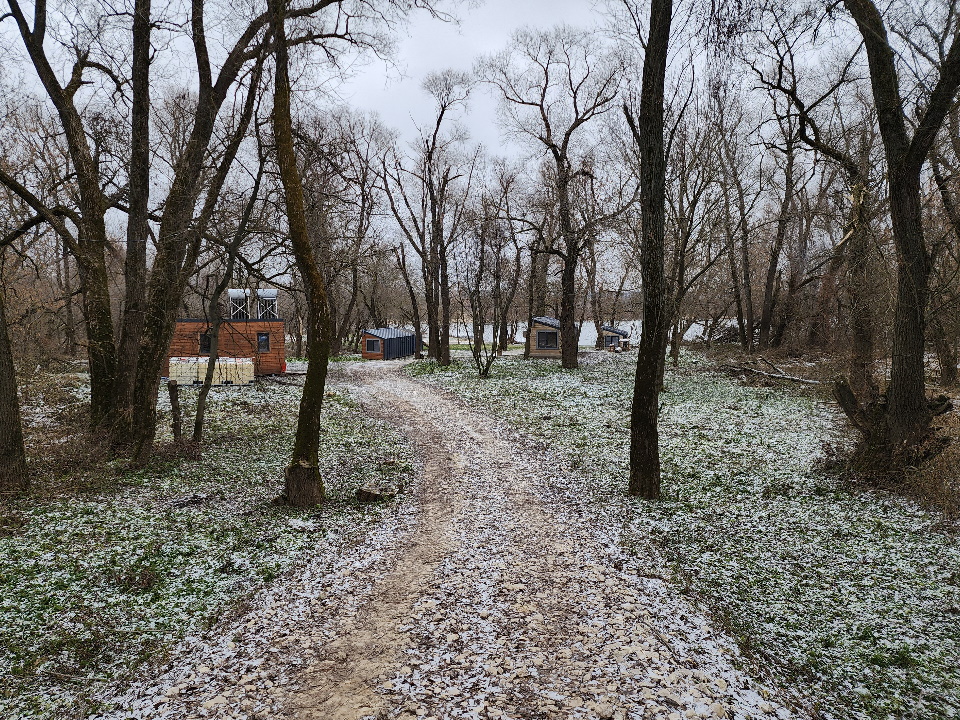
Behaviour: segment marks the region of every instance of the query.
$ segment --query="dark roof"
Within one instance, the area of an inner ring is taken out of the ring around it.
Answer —
[[[547,317],[533,317],[532,319],[534,323],[545,325],[560,330],[560,323],[558,319]]]
[[[377,328],[373,329],[368,329],[364,330],[364,333],[383,339],[388,339],[413,336],[414,332],[403,329],[389,328]]]
[[[612,333],[618,335],[622,337],[629,337],[630,333],[627,331],[608,325],[604,325],[600,327],[603,332]]]

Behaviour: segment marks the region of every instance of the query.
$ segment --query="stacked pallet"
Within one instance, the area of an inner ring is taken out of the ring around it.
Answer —
[[[217,385],[237,385],[253,383],[254,378],[254,362],[252,358],[237,358],[223,357],[216,360],[212,384]],[[180,385],[202,384],[206,374],[209,361],[206,357],[188,357],[171,357],[169,363],[169,379],[175,381]]]

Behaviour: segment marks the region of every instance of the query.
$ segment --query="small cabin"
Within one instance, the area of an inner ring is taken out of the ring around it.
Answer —
[[[377,360],[391,360],[415,355],[416,337],[414,333],[403,329],[387,328],[376,328],[363,331],[361,343],[361,354],[364,359]]]
[[[629,346],[629,332],[609,325],[601,325],[601,334],[603,347],[608,350],[623,349],[623,346]]]
[[[228,290],[229,303],[228,316],[221,321],[218,339],[218,357],[225,359],[252,359],[254,375],[280,374],[286,371],[285,332],[285,323],[277,314],[277,291],[273,289],[257,290],[255,299],[250,297],[250,290]],[[170,377],[170,360],[175,358],[178,368],[188,358],[208,358],[211,350],[212,328],[208,319],[177,319],[164,370],[164,376]]]
[[[561,340],[560,323],[558,319],[547,317],[533,317],[530,329],[530,357],[539,358],[561,358]]]

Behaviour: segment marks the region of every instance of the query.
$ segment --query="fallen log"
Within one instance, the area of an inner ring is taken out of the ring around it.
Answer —
[[[777,380],[783,380],[805,384],[816,385],[822,384],[821,381],[794,376],[783,373],[772,373],[745,366],[740,366],[724,364],[719,367],[725,369],[737,372],[749,373]]]

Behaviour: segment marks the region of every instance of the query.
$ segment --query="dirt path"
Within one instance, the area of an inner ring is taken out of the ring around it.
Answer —
[[[415,486],[420,508],[413,530],[359,612],[338,624],[336,639],[321,648],[318,660],[282,690],[286,713],[300,719],[345,720],[364,718],[661,718],[673,720],[689,717],[785,718],[794,716],[740,670],[736,648],[660,580],[644,577],[642,560],[621,550],[618,539],[591,521],[590,515],[550,490],[550,468],[534,451],[522,450],[487,417],[402,374],[397,363],[359,363],[343,369],[344,379],[372,413],[398,425],[418,445],[424,456],[424,475]]]

